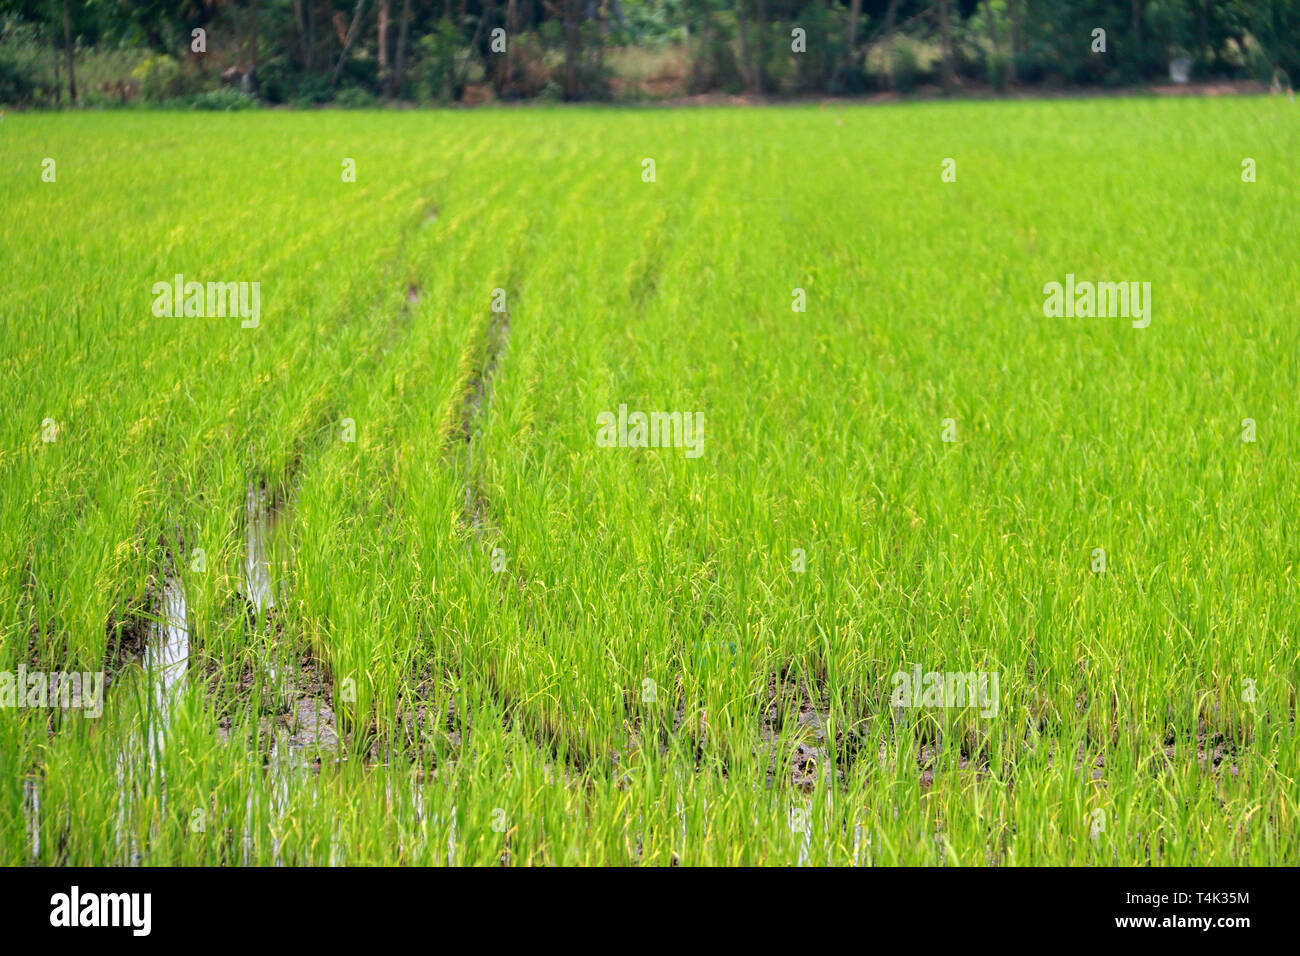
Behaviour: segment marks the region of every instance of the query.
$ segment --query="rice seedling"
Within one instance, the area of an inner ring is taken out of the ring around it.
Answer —
[[[0,141],[4,292],[0,365],[0,673],[104,673],[102,715],[14,693],[0,710],[0,860],[7,864],[1289,865],[1297,863],[1297,556],[1288,521],[1297,504],[1297,128],[1289,101],[1259,98],[661,110],[542,109],[444,113],[16,115]],[[1148,324],[1124,314],[1049,314],[1047,284],[1081,281],[1149,283]],[[259,283],[258,312],[209,309],[208,284]]]

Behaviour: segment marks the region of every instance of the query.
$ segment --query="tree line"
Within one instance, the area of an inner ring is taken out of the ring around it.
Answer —
[[[1180,79],[1255,79],[1286,89],[1300,70],[1300,0],[0,0],[0,103],[47,105],[116,102],[312,103],[441,102],[546,98],[571,101],[645,98],[663,94],[848,95],[923,87],[1115,86]]]

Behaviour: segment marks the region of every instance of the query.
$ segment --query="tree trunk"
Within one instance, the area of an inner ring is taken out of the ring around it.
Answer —
[[[394,97],[400,94],[404,83],[406,64],[406,52],[408,40],[411,11],[411,0],[403,0],[401,17],[398,36],[394,73],[390,97]]]
[[[315,32],[314,28],[315,22],[315,0],[307,0],[306,13],[305,54],[305,68],[309,73],[314,68],[315,48]]]
[[[389,71],[388,39],[390,12],[390,0],[378,0],[377,35],[378,80],[381,89],[386,95],[391,86]]]
[[[1197,59],[1209,66],[1213,60],[1212,52],[1208,48],[1208,12],[1209,0],[1201,0],[1198,13],[1198,44]]]
[[[566,100],[577,100],[579,96],[577,69],[580,50],[580,22],[579,17],[581,0],[565,0],[563,23],[565,41],[564,94]]]
[[[259,48],[258,0],[250,0],[250,6],[251,20],[250,24],[251,64],[249,72],[245,76],[246,93],[255,94],[257,90],[257,75]]]
[[[336,86],[347,55],[358,31],[366,0],[358,0],[352,21],[345,38],[342,50],[331,77],[331,89]]]
[[[736,9],[741,56],[741,70],[746,92],[751,93],[756,92],[756,82],[753,69],[752,53],[749,40],[748,20],[745,14],[746,0],[737,0]]]
[[[955,74],[953,60],[952,34],[949,8],[950,0],[938,0],[938,6],[942,51],[942,78],[945,91],[951,92],[955,84]]]
[[[305,24],[302,0],[293,0],[293,8],[294,24],[297,35],[297,47],[299,67],[306,70],[306,59]]]
[[[456,72],[454,57],[448,75],[451,86],[448,97],[459,99],[463,91],[467,79],[471,61],[471,57],[466,55],[459,76]],[[485,6],[478,19],[475,32],[469,45],[471,51],[478,48],[479,39],[486,23],[487,15],[487,10]],[[447,0],[449,9],[451,0]]]
[[[503,96],[505,76],[503,59],[493,54],[492,47],[491,33],[494,28],[488,27],[488,36],[480,53],[483,63],[484,78],[489,81],[495,93],[499,97]],[[481,0],[481,22],[485,25],[495,21],[495,0]],[[507,52],[509,49],[509,42],[507,37]]]
[[[858,35],[860,23],[862,0],[851,0],[850,6],[848,28],[848,40],[847,47],[849,62],[855,65],[858,46]]]
[[[1016,60],[1023,55],[1021,24],[1021,10],[1020,5],[1023,0],[1007,0],[1011,34],[1011,45],[1008,69],[1008,80],[1012,83],[1017,82]]]
[[[1005,87],[1015,75],[1015,67],[1009,59],[1002,59],[1002,39],[998,32],[997,19],[993,14],[993,0],[984,0],[984,16],[988,18],[988,42],[993,44],[993,70],[989,70],[989,81]]]
[[[518,0],[507,0],[506,15],[507,46],[504,65],[505,79],[504,85],[514,90],[516,82],[515,58],[516,54],[516,38],[518,34]]]
[[[63,17],[65,44],[68,72],[70,99],[73,106],[77,105],[77,94],[74,61],[74,51],[70,21],[70,0],[63,0]]]
[[[1131,0],[1131,13],[1132,33],[1134,38],[1135,50],[1138,64],[1140,69],[1142,57],[1141,12],[1141,0]]]
[[[988,22],[988,29],[991,42],[995,56],[1000,58],[1001,54],[1000,41],[997,22],[991,4],[991,0],[984,0],[985,11]]]
[[[885,41],[887,45],[887,80],[889,89],[893,90],[895,86],[895,41],[894,34],[896,23],[898,0],[889,0],[886,14]]]
[[[602,96],[605,90],[605,79],[604,58],[608,35],[608,18],[606,14],[606,0],[595,0],[598,25],[597,37],[596,70],[596,75],[601,85]]]
[[[54,0],[49,0],[51,50],[54,70],[54,101],[57,106],[61,101],[61,91],[62,87],[61,66],[62,61],[58,41],[57,18],[56,9]]]

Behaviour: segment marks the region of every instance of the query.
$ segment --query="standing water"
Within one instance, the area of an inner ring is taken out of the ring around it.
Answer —
[[[150,637],[146,645],[143,664],[152,686],[159,713],[165,720],[171,698],[184,689],[189,651],[189,641],[186,598],[183,587],[179,580],[170,576],[165,579],[160,619],[151,629]]]
[[[245,596],[258,612],[274,606],[270,561],[268,555],[268,543],[273,527],[276,515],[273,509],[269,507],[265,490],[250,484],[246,508],[246,526],[247,548],[244,572]]]
[[[40,793],[39,784],[36,780],[25,779],[23,783],[24,803],[24,811],[27,818],[32,858],[32,863],[39,863],[40,849]]]
[[[116,776],[119,788],[116,839],[118,850],[134,866],[143,862],[143,857],[129,818],[131,797],[135,789],[133,779],[143,771],[151,773],[156,767],[161,789],[160,798],[164,807],[166,803],[166,778],[161,763],[167,728],[175,701],[185,689],[190,647],[186,599],[183,585],[178,578],[169,573],[165,575],[157,620],[150,627],[141,664],[150,689],[154,707],[141,734],[129,733],[116,757]]]

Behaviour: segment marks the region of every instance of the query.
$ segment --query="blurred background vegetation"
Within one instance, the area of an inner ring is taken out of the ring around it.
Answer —
[[[372,106],[385,102],[436,104],[536,99],[632,102],[716,94],[782,97],[1130,86],[1178,82],[1255,82],[1286,91],[1300,71],[1300,0],[133,0],[0,0],[0,104],[21,107],[160,105],[231,110],[260,104]],[[1096,30],[1106,31],[1102,52]]]

